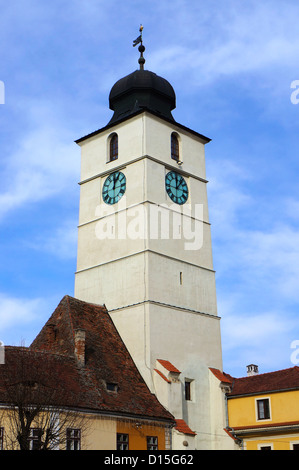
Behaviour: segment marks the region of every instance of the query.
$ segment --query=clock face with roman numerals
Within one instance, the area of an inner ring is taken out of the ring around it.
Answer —
[[[114,204],[118,202],[121,198],[125,192],[126,188],[126,179],[125,175],[121,172],[117,171],[110,174],[106,179],[103,186],[102,195],[104,202],[108,204]]]
[[[171,171],[166,174],[165,181],[165,185],[168,196],[176,203],[182,205],[187,201],[188,197],[188,188],[185,180],[182,175],[174,171]]]

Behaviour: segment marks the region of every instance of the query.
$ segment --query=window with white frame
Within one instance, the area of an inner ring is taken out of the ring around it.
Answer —
[[[273,450],[273,444],[268,444],[264,443],[266,444],[259,444],[258,446],[258,450],[265,451],[269,450]]]
[[[291,442],[291,450],[299,450],[299,441],[295,441],[297,442]]]
[[[156,436],[147,436],[147,450],[158,450],[158,437]]]
[[[81,433],[80,429],[76,429],[68,428],[66,431],[66,450],[80,450],[81,446]]]
[[[29,450],[40,450],[41,446],[41,444],[42,430],[39,428],[32,428],[30,429],[29,442]]]
[[[128,434],[118,433],[117,436],[117,450],[129,450],[129,436]]]

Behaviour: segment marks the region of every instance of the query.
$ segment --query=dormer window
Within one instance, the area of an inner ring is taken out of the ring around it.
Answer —
[[[118,384],[110,382],[106,382],[106,389],[109,391],[113,392],[117,392],[118,390]]]
[[[180,159],[179,152],[179,141],[178,134],[177,134],[173,132],[171,135],[171,158],[177,161],[177,163]]]
[[[112,161],[118,159],[118,135],[115,133],[110,136],[109,151],[109,161]]]

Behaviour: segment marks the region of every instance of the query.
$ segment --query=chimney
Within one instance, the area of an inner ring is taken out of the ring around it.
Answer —
[[[251,364],[246,366],[247,368],[247,376],[252,376],[257,375],[259,374],[258,367],[257,365]]]
[[[55,324],[53,323],[49,323],[47,324],[46,325],[46,334],[48,343],[52,344],[52,343],[56,341],[57,333],[57,328]]]
[[[85,330],[81,329],[76,329],[75,332],[75,354],[80,365],[85,365],[85,339],[86,335]]]

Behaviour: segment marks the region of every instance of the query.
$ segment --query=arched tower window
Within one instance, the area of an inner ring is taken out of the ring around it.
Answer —
[[[179,152],[179,141],[178,136],[177,134],[173,132],[171,135],[171,158],[177,161],[181,160],[180,159]]]
[[[109,161],[112,161],[118,159],[118,135],[115,133],[110,136],[109,151]]]

